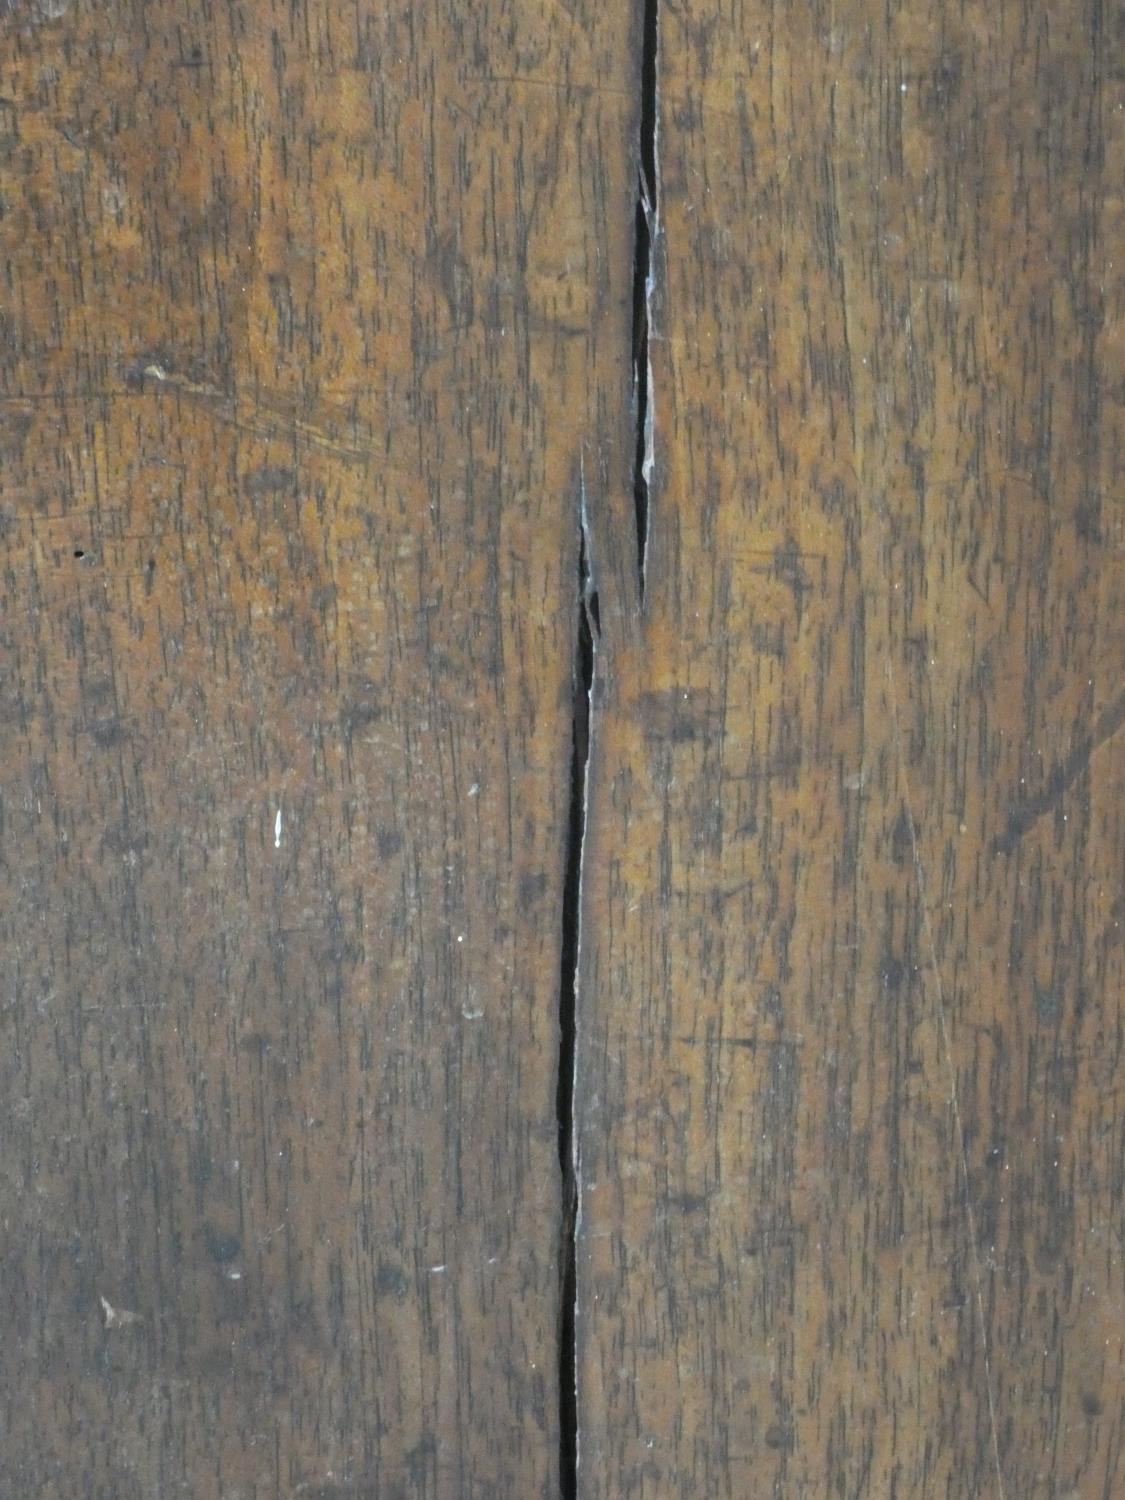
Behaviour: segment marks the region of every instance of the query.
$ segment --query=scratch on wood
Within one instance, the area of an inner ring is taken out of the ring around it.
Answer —
[[[330,436],[322,428],[291,415],[263,416],[258,413],[269,404],[264,396],[256,398],[249,413],[239,398],[213,384],[190,380],[172,373],[159,363],[147,362],[139,369],[140,376],[207,406],[223,421],[238,430],[269,439],[296,439],[333,456],[350,461],[367,462],[376,456],[373,448],[344,444]]]
[[[1086,771],[1095,752],[1115,735],[1125,723],[1125,689],[1099,713],[1092,733],[1079,738],[1070,754],[1050,770],[1046,785],[1040,793],[1011,807],[1004,831],[993,842],[993,853],[1011,853],[1022,838],[1039,820],[1059,806],[1066,793]]]

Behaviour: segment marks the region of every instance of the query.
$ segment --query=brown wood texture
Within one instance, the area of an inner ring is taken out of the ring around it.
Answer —
[[[0,1493],[13,1498],[527,1496],[557,1493],[560,1194],[555,1110],[561,894],[567,819],[582,456],[627,444],[632,212],[629,17],[596,7],[361,5],[338,3],[10,0],[0,20],[0,491],[4,588],[0,933],[2,971]]]
[[[654,343],[656,463],[644,618],[605,569],[592,756],[578,1031],[580,1493],[585,1497],[849,1496],[1093,1500],[1123,1495],[1122,952],[1125,669],[1122,599],[1123,220],[1125,95],[1120,11],[1093,3],[732,5],[663,2],[659,14],[661,217]],[[629,550],[609,525],[602,551]]]
[[[389,1500],[570,1495],[568,1452],[582,1500],[837,1496],[1111,1500],[1125,1493],[1125,1128],[1121,1108],[1125,670],[1122,466],[1125,27],[1100,0],[877,4],[343,4],[336,0],[0,1],[0,1497]],[[633,486],[645,309],[635,301],[637,174],[646,159],[645,31],[658,27],[659,191],[651,319],[654,456],[642,590]],[[577,1435],[569,1429],[569,1186],[558,1162],[574,956]],[[588,748],[582,708],[582,590],[595,637]]]

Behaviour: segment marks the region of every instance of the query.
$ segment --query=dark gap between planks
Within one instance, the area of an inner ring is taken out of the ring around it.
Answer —
[[[580,527],[577,614],[573,683],[571,778],[563,899],[559,1004],[559,1054],[557,1084],[558,1155],[563,1187],[560,1265],[559,1368],[560,1490],[563,1500],[574,1500],[577,1494],[576,1297],[576,1248],[575,1241],[577,1198],[573,1107],[575,1074],[576,1000],[580,946],[582,854],[586,828],[586,794],[590,739],[590,710],[594,663],[594,632],[598,627],[597,596],[590,591],[585,534]]]
[[[650,513],[651,427],[652,421],[650,379],[650,301],[658,207],[658,177],[656,143],[657,95],[658,0],[643,0],[638,176],[634,234],[632,346],[635,426],[633,480],[639,595],[644,600]]]
[[[576,1006],[581,935],[582,859],[587,817],[587,774],[591,749],[591,708],[595,643],[600,627],[598,596],[593,587],[587,545],[586,516],[580,517],[577,616],[573,678],[571,777],[563,899],[559,1001],[559,1051],[556,1104],[559,1166],[562,1179],[562,1222],[560,1260],[559,1369],[560,1494],[563,1500],[577,1500],[578,1442],[576,1320],[577,1287],[576,1260],[577,1184],[574,1108],[576,1048]],[[657,217],[657,162],[656,157],[658,0],[643,0],[637,197],[635,213],[632,347],[634,390],[634,494],[639,596],[644,601],[649,520],[651,453],[651,393],[649,378],[649,320],[653,251]]]

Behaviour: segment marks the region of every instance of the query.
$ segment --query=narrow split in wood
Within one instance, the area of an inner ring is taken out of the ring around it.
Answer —
[[[655,256],[659,226],[658,113],[657,69],[659,0],[644,0],[642,18],[642,43],[637,195],[635,217],[633,285],[633,369],[635,424],[634,491],[639,596],[643,605],[645,587],[655,451],[655,406],[650,345],[655,277]]]
[[[585,842],[594,650],[599,623],[598,604],[589,569],[584,486],[580,522],[575,648],[572,681],[573,696],[570,803],[567,830],[567,853],[563,895],[559,1003],[559,1056],[557,1085],[558,1152],[562,1184],[562,1216],[560,1262],[559,1365],[558,1379],[560,1452],[559,1457],[560,1490],[563,1500],[573,1500],[577,1493],[577,1460],[578,1454],[575,1329],[576,1287],[575,1241],[577,1210],[577,1142],[573,1130],[577,991],[581,940],[582,855]]]

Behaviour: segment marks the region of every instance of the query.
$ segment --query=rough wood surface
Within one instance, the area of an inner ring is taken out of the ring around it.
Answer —
[[[1121,1109],[1125,670],[1122,469],[1125,32],[1104,0],[888,4],[452,4],[167,0],[0,0],[0,1494],[106,1500],[565,1496],[575,1443],[581,1500],[835,1496],[1111,1500],[1125,1491],[1125,1114]],[[569,1429],[568,1209],[555,1090],[576,947],[577,1434]],[[647,162],[645,40],[659,23],[659,220],[647,351],[637,177]],[[656,458],[646,513],[634,500],[638,397],[651,397]],[[582,594],[595,645],[586,788],[582,702]]]
[[[591,773],[578,1047],[580,1494],[593,1497],[934,1496],[1103,1500],[1123,1494],[1122,912],[1125,679],[1121,509],[1125,127],[1120,16],[1102,4],[684,5],[660,6],[661,244],[654,344],[656,460],[645,615],[628,596],[629,543],[608,523]]]
[[[237,3],[8,0],[0,20],[0,491],[4,601],[0,835],[0,1287],[0,1492],[13,1498],[527,1496],[555,1493],[558,1456],[559,1179],[555,1111],[560,904],[567,816],[582,445],[608,449],[627,429],[631,214],[628,17],[577,7]]]

